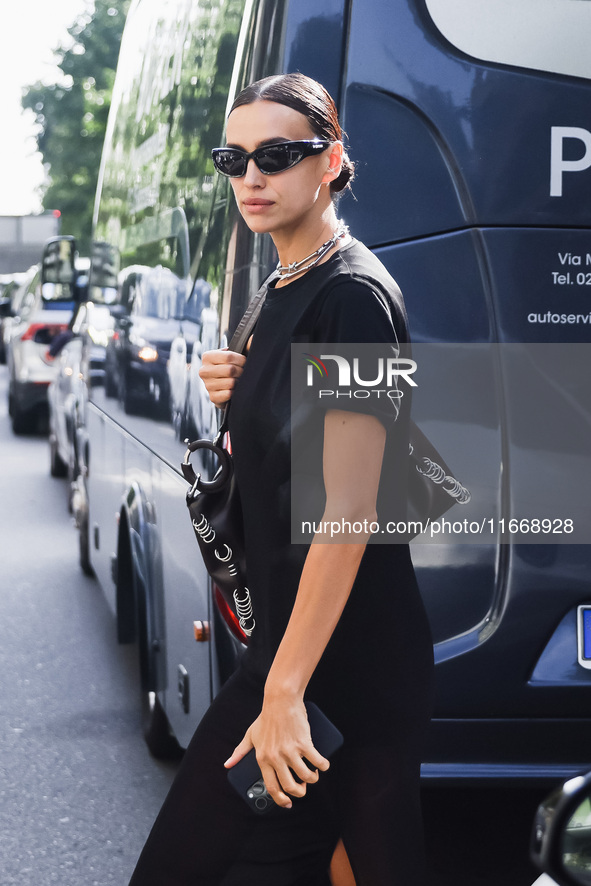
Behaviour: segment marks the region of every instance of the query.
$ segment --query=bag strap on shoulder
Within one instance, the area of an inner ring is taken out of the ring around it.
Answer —
[[[256,324],[265,301],[271,277],[264,282],[250,302],[235,331],[228,345],[228,350],[243,354]],[[222,413],[220,425],[214,440],[214,445],[219,446],[227,429],[228,417],[231,400],[227,402]]]
[[[228,349],[240,353],[244,353],[251,334],[258,319],[267,295],[268,287],[268,281],[264,282],[249,304],[236,329],[228,345]]]

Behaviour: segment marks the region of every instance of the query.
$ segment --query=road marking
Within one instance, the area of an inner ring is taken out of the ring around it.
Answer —
[[[543,873],[531,886],[557,886],[556,882],[547,875]]]

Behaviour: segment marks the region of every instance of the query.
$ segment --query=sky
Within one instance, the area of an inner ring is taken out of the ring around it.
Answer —
[[[87,0],[0,0],[0,215],[22,215],[41,211],[38,189],[44,178],[41,156],[36,150],[34,135],[35,129],[32,112],[24,113],[20,104],[23,87],[41,80],[48,83],[58,81],[60,74],[53,57],[53,50],[70,40],[66,30],[86,8]]]

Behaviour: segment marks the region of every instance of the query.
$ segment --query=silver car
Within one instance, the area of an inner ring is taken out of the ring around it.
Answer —
[[[35,431],[39,416],[47,413],[47,389],[55,374],[55,364],[50,348],[58,336],[67,332],[73,313],[74,305],[71,287],[60,284],[47,283],[42,287],[39,267],[35,266],[27,272],[25,281],[14,302],[14,315],[5,331],[5,343],[9,377],[8,396],[8,406],[14,432],[20,434]]]
[[[78,472],[78,430],[83,421],[84,406],[86,399],[86,382],[94,387],[104,385],[105,367],[105,350],[113,331],[113,319],[107,306],[85,302],[79,306],[71,330],[71,337],[68,341],[66,336],[56,341],[51,350],[55,355],[56,373],[48,389],[50,465],[51,475],[55,477],[69,477],[70,481],[76,480]]]

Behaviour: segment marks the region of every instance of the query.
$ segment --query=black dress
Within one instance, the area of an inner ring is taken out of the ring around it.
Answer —
[[[230,429],[236,472],[244,513],[248,579],[256,625],[240,667],[222,689],[198,727],[138,863],[130,886],[328,886],[328,865],[338,838],[342,836],[359,886],[424,886],[424,857],[419,797],[419,769],[430,712],[433,657],[429,629],[406,544],[367,544],[347,605],[309,684],[305,698],[314,701],[344,734],[344,745],[320,779],[291,810],[277,810],[266,816],[256,816],[229,786],[223,764],[260,712],[265,679],[291,613],[308,545],[291,543],[290,491],[292,436],[294,449],[317,437],[319,416],[303,411],[293,427],[290,392],[290,343],[299,342],[407,343],[406,315],[398,287],[372,253],[355,240],[297,280],[268,293],[232,403]],[[378,516],[387,515],[391,490],[404,488],[410,399],[403,396],[397,411],[387,399],[340,400],[337,407],[373,413],[387,426],[388,434],[378,501]]]

